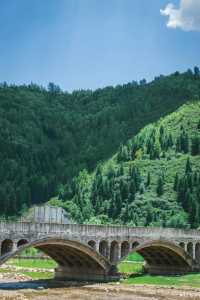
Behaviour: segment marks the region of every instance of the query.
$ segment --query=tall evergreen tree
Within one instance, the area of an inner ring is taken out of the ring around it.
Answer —
[[[157,196],[162,196],[164,192],[164,185],[163,176],[159,176],[157,182],[156,193],[157,191]]]
[[[149,187],[151,183],[151,175],[149,171],[147,174],[146,186]]]
[[[191,145],[191,153],[193,156],[198,155],[200,154],[200,138],[197,136],[196,136],[192,138]]]
[[[176,173],[174,182],[174,186],[173,187],[174,191],[177,191],[179,183],[179,178],[178,173]]]
[[[190,160],[190,158],[188,157],[186,162],[185,173],[187,174],[192,172],[192,166]]]

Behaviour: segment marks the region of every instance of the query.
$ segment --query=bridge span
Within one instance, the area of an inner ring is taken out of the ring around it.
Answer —
[[[148,272],[152,274],[181,274],[193,271],[200,271],[200,231],[196,230],[187,230],[167,228],[151,228],[116,226],[92,225],[64,224],[20,222],[0,222],[0,264],[2,264],[25,249],[30,247],[34,247],[44,252],[57,262],[58,266],[55,270],[55,278],[59,279],[104,281],[119,278],[116,266],[122,260],[131,252],[138,252],[145,260],[145,267]]]

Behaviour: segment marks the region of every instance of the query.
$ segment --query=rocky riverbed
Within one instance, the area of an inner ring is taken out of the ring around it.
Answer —
[[[27,276],[16,273],[2,273],[0,277],[0,299],[11,300],[33,300],[31,299],[40,300],[54,300],[59,298],[59,300],[136,300],[200,300],[200,289],[186,288],[188,287],[183,288],[163,287],[144,285],[127,285],[119,283],[111,284],[94,284],[69,282],[67,283],[56,282],[53,280],[32,280]]]

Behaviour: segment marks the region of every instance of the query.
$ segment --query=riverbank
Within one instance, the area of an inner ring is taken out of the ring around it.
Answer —
[[[178,276],[153,276],[143,273],[143,262],[137,261],[126,261],[121,263],[118,267],[119,272],[122,274],[122,279],[120,280],[120,284],[131,285],[156,285],[165,286],[182,287],[186,286],[191,287],[200,288],[200,273],[193,274],[189,274]],[[54,270],[57,265],[53,260],[43,260],[37,259],[33,260],[27,259],[12,259],[2,266],[0,268],[0,277],[14,277],[19,276],[20,278],[26,275],[28,279],[32,280],[49,279],[53,279],[54,275]]]
[[[36,260],[13,259],[6,264],[0,267],[0,299],[7,300],[27,300],[31,299],[38,300],[53,300],[59,297],[59,300],[120,300],[177,300],[200,300],[200,274],[189,274],[181,276],[153,276],[142,274],[143,266],[143,262],[136,261],[122,262],[119,266],[119,270],[124,273],[124,279],[121,279],[120,282],[107,284],[96,284],[69,282],[57,282],[53,280],[55,263],[54,261]]]
[[[141,285],[108,284],[95,284],[91,285],[85,283],[79,284],[72,282],[64,283],[56,282],[51,280],[39,281],[32,281],[14,282],[12,279],[12,282],[0,283],[0,300],[55,300],[57,297],[60,300],[122,300],[200,300],[200,289],[186,288],[188,287],[179,288],[165,287],[161,286]]]

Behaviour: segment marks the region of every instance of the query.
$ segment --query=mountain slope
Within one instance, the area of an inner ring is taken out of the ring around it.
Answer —
[[[145,127],[132,139],[125,145],[121,146],[116,155],[102,165],[98,166],[95,173],[89,174],[83,170],[74,181],[71,189],[67,186],[63,192],[59,196],[61,200],[52,199],[50,204],[61,205],[67,209],[77,221],[122,223],[140,226],[151,226],[198,227],[200,223],[200,101],[186,103],[180,109],[156,122]]]
[[[172,112],[188,100],[198,98],[200,94],[200,77],[198,72],[189,71],[182,74],[176,73],[169,76],[160,76],[147,85],[144,80],[139,84],[135,82],[120,86],[103,88],[93,91],[76,91],[72,93],[62,92],[55,84],[50,84],[48,90],[33,84],[26,86],[9,86],[4,83],[0,85],[0,204],[0,216],[18,215],[22,210],[31,205],[43,203],[63,189],[62,184],[69,184],[78,173],[85,168],[90,171],[94,170],[99,161],[106,160],[116,152],[120,144],[125,142],[139,131],[142,127],[151,122],[157,121],[160,117]]]

